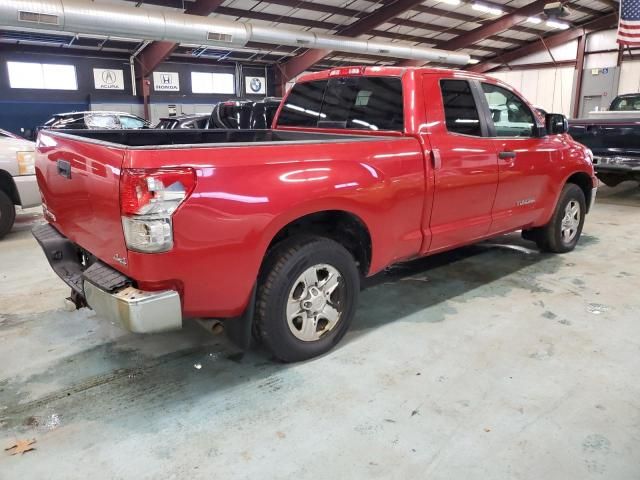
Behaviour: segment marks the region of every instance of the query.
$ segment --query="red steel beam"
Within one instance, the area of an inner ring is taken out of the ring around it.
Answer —
[[[470,71],[483,73],[522,57],[550,48],[561,45],[594,31],[610,28],[616,25],[617,21],[617,12],[613,12],[593,20],[585,23],[577,27],[548,36],[530,43],[522,47],[509,51],[468,68]]]
[[[422,0],[399,0],[395,2],[383,6],[368,15],[361,18],[350,25],[338,31],[338,34],[345,36],[354,37],[368,33],[389,20],[422,3]],[[320,49],[310,49],[304,53],[295,57],[284,64],[281,69],[283,83],[303,72],[330,53],[332,50]]]
[[[138,71],[138,76],[144,78],[150,75],[157,67],[161,63],[169,57],[174,51],[178,47],[177,43],[162,41],[154,41],[147,46],[139,55],[137,59],[141,68]],[[225,0],[198,0],[190,3],[186,6],[185,13],[202,16],[207,16],[214,12]]]

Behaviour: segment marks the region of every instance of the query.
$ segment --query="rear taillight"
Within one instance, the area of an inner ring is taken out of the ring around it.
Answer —
[[[179,206],[192,192],[196,184],[196,178],[195,171],[190,168],[168,168],[164,169],[125,169],[122,174],[120,184],[120,198],[122,222],[125,239],[128,249],[141,252],[153,253],[168,251],[173,247],[173,239],[172,216]]]

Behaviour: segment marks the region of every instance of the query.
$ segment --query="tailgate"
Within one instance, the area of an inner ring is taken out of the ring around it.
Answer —
[[[40,131],[37,148],[36,170],[38,182],[43,198],[43,205],[46,219],[63,235],[104,262],[126,274],[127,252],[121,222],[119,194],[120,171],[126,150],[84,138],[48,131]]]

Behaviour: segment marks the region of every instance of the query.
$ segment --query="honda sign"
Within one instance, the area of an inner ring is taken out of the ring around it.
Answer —
[[[179,91],[180,89],[179,74],[176,72],[153,72],[154,91]]]

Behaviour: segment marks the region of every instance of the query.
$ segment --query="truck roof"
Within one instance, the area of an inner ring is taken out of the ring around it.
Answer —
[[[425,73],[441,73],[445,72],[450,73],[454,72],[463,74],[468,78],[485,79],[489,79],[493,82],[500,83],[497,79],[473,72],[449,68],[433,67],[421,67],[377,66],[371,66],[356,65],[352,66],[344,66],[301,75],[296,82],[305,82],[315,80],[321,80],[335,76],[401,76],[408,71],[413,71],[418,70]]]

